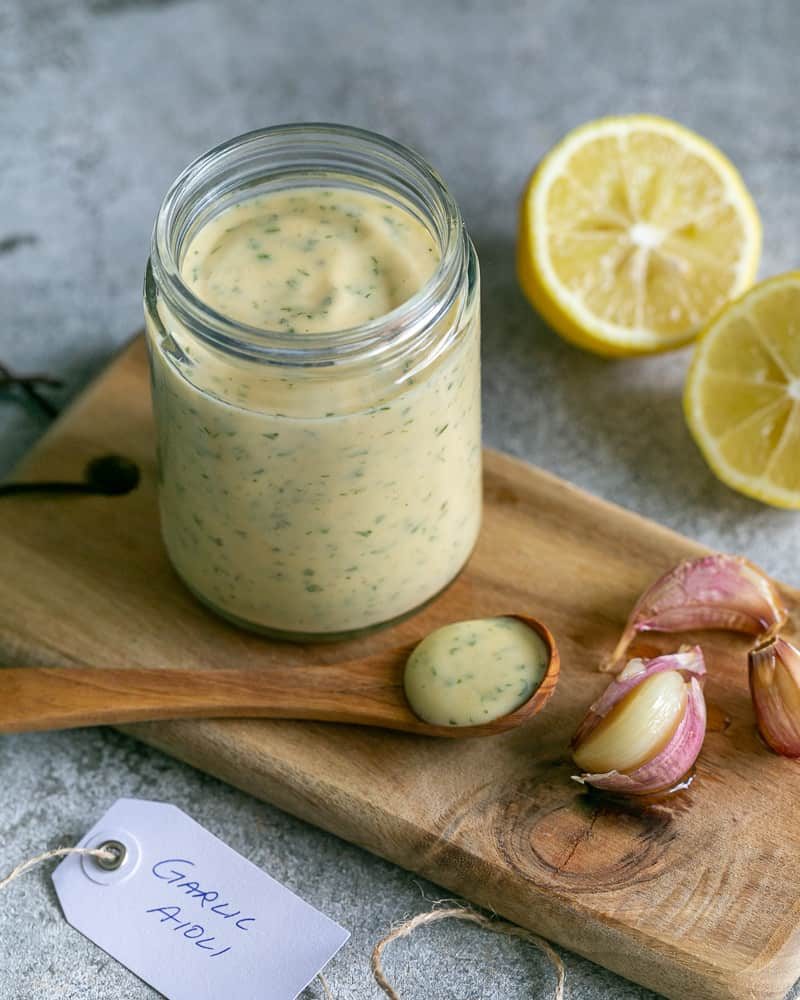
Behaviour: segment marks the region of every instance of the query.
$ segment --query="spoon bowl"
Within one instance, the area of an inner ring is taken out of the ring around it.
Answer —
[[[403,678],[406,661],[414,646],[398,647],[360,659],[331,664],[281,666],[274,664],[261,670],[216,669],[41,667],[0,668],[0,733],[7,733],[172,719],[232,717],[286,719],[356,724],[439,737],[458,738],[491,735],[517,727],[536,715],[552,695],[559,677],[560,661],[554,638],[545,625],[527,616],[509,614],[529,626],[542,638],[548,651],[548,664],[541,682],[528,699],[511,713],[477,726],[443,726],[430,724],[415,716],[405,696]]]
[[[532,617],[518,614],[505,614],[497,617],[508,617],[517,619],[538,634],[543,641],[547,652],[547,666],[540,682],[526,701],[511,712],[492,720],[476,725],[463,726],[437,725],[425,722],[414,714],[404,694],[402,669],[400,676],[400,695],[405,708],[416,728],[406,730],[432,736],[451,738],[460,738],[492,735],[515,728],[525,723],[541,710],[554,692],[560,673],[560,657],[553,635],[545,625]],[[414,647],[410,647],[405,655],[407,659]]]

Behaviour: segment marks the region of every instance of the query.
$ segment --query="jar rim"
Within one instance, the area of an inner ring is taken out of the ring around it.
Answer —
[[[211,345],[242,357],[280,364],[303,365],[332,364],[350,359],[380,356],[414,342],[450,308],[466,266],[468,240],[458,205],[438,172],[415,150],[378,133],[347,125],[322,122],[293,122],[254,130],[235,136],[200,155],[183,169],[165,194],[155,221],[145,283],[145,304],[154,307],[157,288],[170,312],[193,333]],[[215,202],[203,185],[243,162],[249,162],[253,178],[269,179],[271,172],[268,160],[271,152],[293,150],[296,160],[280,175],[329,178],[338,174],[369,180],[366,167],[390,189],[400,194],[399,180],[412,185],[441,248],[440,262],[432,275],[418,291],[387,313],[353,327],[298,336],[283,331],[265,329],[234,320],[201,300],[184,280],[180,272],[181,226],[185,229],[187,216],[195,219],[200,208]],[[303,146],[310,148],[315,142],[325,152],[336,152],[339,161],[333,170],[302,160]],[[261,172],[251,169],[260,162],[264,162]]]

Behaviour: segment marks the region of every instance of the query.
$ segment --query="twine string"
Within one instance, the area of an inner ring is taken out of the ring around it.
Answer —
[[[95,848],[63,847],[45,852],[20,864],[4,878],[0,880],[0,890],[2,890],[35,866],[45,861],[74,854],[92,856],[102,860],[111,861],[116,860],[117,856],[114,852],[105,849]]]
[[[490,932],[523,940],[532,945],[545,955],[556,973],[557,981],[551,1000],[564,1000],[565,970],[562,960],[551,946],[541,938],[529,931],[505,921],[493,919],[466,907],[457,906],[435,909],[415,916],[395,927],[375,945],[371,958],[371,969],[376,982],[389,1000],[402,1000],[384,973],[382,959],[385,948],[392,942],[400,938],[409,936],[419,927],[445,920],[452,919],[470,922]],[[71,855],[91,856],[106,861],[115,861],[118,856],[114,850],[99,848],[63,847],[44,852],[21,863],[0,881],[1,891],[36,866],[46,861]],[[326,1000],[333,1000],[333,995],[323,974],[319,972],[318,977],[322,985]]]
[[[419,914],[396,927],[377,943],[372,951],[371,964],[373,975],[378,985],[390,1000],[401,1000],[400,996],[386,976],[383,969],[382,958],[385,948],[393,941],[410,935],[419,927],[444,920],[452,919],[470,922],[493,933],[516,938],[528,942],[545,955],[556,973],[557,981],[551,1000],[564,1000],[565,969],[562,961],[556,952],[546,941],[529,931],[505,921],[490,918],[474,910],[460,906],[443,909],[436,909]]]

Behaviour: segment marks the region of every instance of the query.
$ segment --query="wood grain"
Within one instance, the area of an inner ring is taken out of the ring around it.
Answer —
[[[303,647],[270,642],[220,623],[193,600],[171,572],[158,539],[152,426],[144,351],[137,340],[51,430],[18,472],[33,478],[74,478],[91,456],[120,451],[142,464],[142,488],[123,498],[8,498],[0,509],[0,656],[8,664],[263,670],[271,664],[333,663],[416,642],[431,629],[452,620],[522,609],[550,625],[561,652],[562,680],[545,710],[526,726],[487,740],[448,741],[330,724],[245,720],[158,722],[126,727],[137,737],[416,872],[671,998],[702,1000],[778,1000],[800,973],[800,768],[767,752],[757,738],[747,690],[745,640],[717,633],[701,637],[711,672],[706,689],[717,724],[709,731],[691,790],[671,803],[641,811],[610,808],[569,780],[568,740],[588,704],[609,681],[596,666],[612,650],[629,608],[644,586],[675,562],[702,549],[696,544],[503,455],[486,453],[484,529],[469,567],[449,590],[418,616],[387,631],[352,643]],[[667,638],[638,645],[636,652],[652,653],[670,647]],[[783,590],[795,617],[799,594]]]

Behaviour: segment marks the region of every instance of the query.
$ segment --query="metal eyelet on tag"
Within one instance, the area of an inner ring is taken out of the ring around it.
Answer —
[[[99,829],[94,836],[83,842],[82,846],[95,850],[103,850],[113,854],[113,858],[105,859],[92,854],[86,854],[79,861],[84,874],[89,880],[97,884],[109,886],[116,885],[129,879],[138,870],[141,860],[141,848],[136,836],[128,829],[121,826]]]
[[[116,871],[124,864],[127,854],[127,849],[125,845],[119,841],[115,840],[109,840],[97,846],[97,850],[105,851],[114,855],[114,857],[109,859],[95,856],[95,861],[97,865],[106,871]]]

